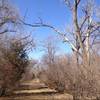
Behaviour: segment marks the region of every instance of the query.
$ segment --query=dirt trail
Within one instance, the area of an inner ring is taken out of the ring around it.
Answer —
[[[68,94],[65,93],[63,94],[56,93],[58,92],[52,89],[50,89],[46,86],[44,86],[46,85],[42,83],[37,79],[33,80],[24,82],[22,82],[20,88],[15,90],[13,93],[13,96],[8,97],[4,97],[0,98],[0,100],[72,100],[72,96]]]

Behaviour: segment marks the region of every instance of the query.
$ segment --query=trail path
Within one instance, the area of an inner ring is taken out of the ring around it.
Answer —
[[[34,80],[22,82],[20,88],[16,89],[13,93],[15,95],[8,97],[1,97],[0,100],[72,100],[72,96],[68,94],[65,93],[63,94],[56,93],[58,92],[52,89],[50,89],[46,86],[44,86],[46,85],[42,83],[37,79]]]

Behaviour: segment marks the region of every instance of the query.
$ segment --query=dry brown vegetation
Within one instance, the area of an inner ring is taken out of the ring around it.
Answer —
[[[81,62],[77,65],[75,58],[75,56],[71,55],[56,55],[56,53],[57,49],[53,47],[57,47],[54,44],[54,43],[53,39],[51,43],[50,40],[45,47],[46,48],[44,58],[43,56],[41,67],[42,67],[40,72],[39,73],[38,77],[39,77],[41,81],[45,83],[45,84],[51,88],[56,90],[60,92],[66,92],[73,95],[75,100],[79,100],[77,99],[83,100],[81,99],[85,100],[87,96],[88,98],[97,97],[99,100],[100,92],[100,66],[99,68],[100,60],[100,56],[96,53],[92,54],[95,55],[91,57],[91,62],[89,66],[88,65],[88,64],[84,66]]]
[[[62,32],[57,29],[53,26],[45,23],[40,19],[40,22],[33,24],[29,24],[22,20],[19,15],[16,9],[13,8],[8,1],[9,0],[0,0],[0,96],[8,95],[9,94],[14,93],[13,90],[17,87],[19,88],[19,92],[26,92],[28,93],[23,95],[25,96],[20,95],[20,97],[16,97],[16,99],[20,99],[19,100],[28,98],[30,99],[35,98],[37,99],[37,95],[33,96],[33,94],[26,96],[29,93],[35,91],[34,89],[32,90],[21,90],[20,82],[23,82],[23,80],[28,80],[33,78],[38,77],[43,84],[51,91],[53,90],[59,93],[60,94],[55,96],[59,96],[63,97],[63,92],[64,94],[68,93],[73,96],[73,100],[85,100],[89,99],[100,100],[100,43],[100,18],[98,10],[98,7],[94,4],[93,0],[85,0],[83,6],[81,0],[64,0],[64,2],[67,7],[70,11],[70,13],[72,17],[72,22],[70,23],[73,27],[68,28],[67,32]],[[39,58],[39,61],[32,60],[32,62],[31,63],[28,57],[28,52],[35,46],[31,37],[31,35],[24,34],[19,28],[19,26],[24,28],[27,25],[33,27],[44,27],[52,29],[52,30],[60,36],[64,43],[68,44],[71,48],[72,52],[71,54],[63,54],[61,51],[59,55],[58,52],[59,50],[57,46],[57,42],[51,38],[48,38],[43,45],[43,48],[44,54],[40,60]],[[44,96],[41,92],[40,97],[40,98],[44,97],[48,100],[48,98],[53,99],[50,94]],[[80,15],[80,11],[82,14],[81,18],[79,17]],[[22,32],[24,36],[22,38],[21,34]],[[35,70],[35,75],[33,74],[34,70]],[[47,93],[46,91],[42,90],[42,92],[46,92]],[[36,70],[33,67],[35,65]],[[13,99],[13,97],[10,98]],[[0,100],[2,99],[1,97]]]
[[[18,25],[18,20],[19,18],[17,13],[15,9],[12,8],[7,0],[1,0],[0,3],[0,96],[2,96],[11,93],[12,89],[17,86],[19,82],[22,77],[23,73],[24,73],[26,68],[29,64],[29,61],[27,53],[28,50],[31,49],[30,46],[32,44],[32,40],[30,39],[30,35],[24,36],[22,38],[21,34],[19,39],[19,36],[14,33],[18,31],[18,28],[17,31],[15,31]]]

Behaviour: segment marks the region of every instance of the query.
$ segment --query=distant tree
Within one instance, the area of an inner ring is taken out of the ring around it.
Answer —
[[[35,68],[34,67],[36,66],[37,62],[37,60],[33,59],[35,60],[31,60],[30,59],[29,64],[26,69],[25,72],[24,76],[23,74],[23,79],[21,80],[31,80],[36,78]]]
[[[50,37],[49,36],[46,40],[46,41],[43,46],[44,50],[43,48],[44,52],[44,55],[41,62],[42,64],[43,65],[39,65],[43,68],[42,71],[41,70],[38,76],[40,76],[40,80],[42,81],[50,88],[56,89],[58,92],[64,92],[65,86],[65,85],[61,78],[63,76],[61,75],[62,73],[60,70],[56,60],[57,56],[58,48],[56,42],[57,40],[53,38],[52,37],[52,41]]]

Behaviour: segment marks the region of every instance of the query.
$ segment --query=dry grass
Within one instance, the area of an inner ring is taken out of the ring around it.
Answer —
[[[18,96],[4,97],[0,98],[0,100],[72,100],[72,96],[67,94],[47,94],[49,95],[45,94],[47,95],[40,94],[38,95],[34,95],[24,96],[26,95],[22,96],[20,96],[22,95]]]

